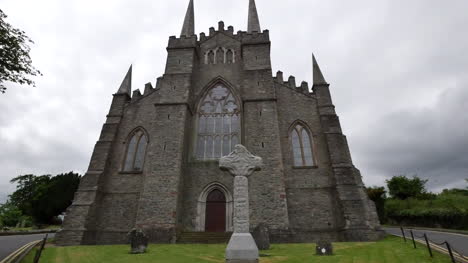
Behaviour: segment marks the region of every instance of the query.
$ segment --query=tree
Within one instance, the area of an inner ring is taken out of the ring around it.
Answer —
[[[404,200],[411,197],[415,198],[424,196],[428,195],[425,186],[428,180],[424,180],[414,175],[412,179],[402,175],[398,176],[393,176],[390,180],[386,180],[387,186],[389,190],[389,194],[393,197],[399,199]]]
[[[57,216],[66,210],[73,200],[74,194],[78,187],[81,176],[72,172],[64,174],[60,174],[56,176],[46,175],[39,176],[31,175],[22,175],[12,179],[11,183],[17,183],[17,190],[9,197],[11,202],[15,205],[26,215],[31,216],[36,224],[47,224],[52,223],[55,216]]]
[[[29,55],[30,49],[29,45],[34,43],[22,30],[15,28],[5,21],[7,17],[4,12],[0,9],[0,92],[5,93],[6,88],[4,84],[7,81],[17,83],[22,85],[25,84],[35,86],[35,82],[29,78],[31,76],[42,75],[41,72],[32,66],[32,61]]]
[[[13,227],[17,225],[22,219],[22,214],[20,209],[8,201],[6,204],[0,205],[0,226],[4,226]]]
[[[380,222],[383,223],[386,221],[385,218],[385,202],[387,198],[386,193],[386,191],[384,187],[379,187],[376,186],[372,187],[366,188],[366,191],[368,195],[369,199],[371,199],[375,204],[376,208],[379,218]]]

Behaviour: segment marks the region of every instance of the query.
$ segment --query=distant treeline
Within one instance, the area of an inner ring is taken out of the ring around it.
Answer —
[[[440,194],[435,194],[427,191],[425,187],[427,180],[423,180],[415,175],[411,178],[405,176],[396,176],[386,181],[389,197],[384,187],[373,187],[367,188],[368,197],[375,202],[381,223],[383,224],[413,226],[442,228],[459,229],[468,229],[468,189],[444,189]]]
[[[74,194],[78,187],[81,176],[81,175],[71,172],[54,176],[48,175],[37,176],[30,174],[17,176],[9,182],[16,184],[16,191],[9,196],[7,202],[0,206],[0,226],[7,227],[25,227],[55,224],[60,223],[58,216],[66,210],[73,200]]]

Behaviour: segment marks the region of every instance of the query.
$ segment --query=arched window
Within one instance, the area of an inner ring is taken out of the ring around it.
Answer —
[[[231,64],[234,63],[233,56],[233,51],[229,49],[226,53],[226,56],[227,64]]]
[[[301,124],[297,124],[292,130],[290,136],[291,136],[293,155],[294,162],[294,166],[298,167],[303,166],[313,166],[314,164],[313,158],[312,145],[309,133],[307,129],[303,126]]]
[[[234,96],[227,87],[220,83],[211,88],[202,99],[199,105],[198,114],[198,127],[196,151],[196,158],[202,160],[218,159],[223,156],[228,155],[240,141],[240,108],[238,103]]]
[[[143,167],[147,144],[148,144],[148,140],[144,132],[138,129],[132,136],[128,143],[125,161],[124,164],[124,171],[130,172],[137,171],[141,171]]]
[[[224,64],[224,49],[222,48],[218,48],[216,52],[216,64]]]
[[[215,51],[211,50],[209,51],[207,57],[208,55],[208,64],[214,64],[214,55],[215,57],[214,52]]]

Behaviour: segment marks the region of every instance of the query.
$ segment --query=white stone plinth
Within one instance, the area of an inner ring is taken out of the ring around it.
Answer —
[[[251,263],[258,262],[259,252],[256,244],[251,234],[249,233],[233,233],[227,247],[226,252],[226,263]]]

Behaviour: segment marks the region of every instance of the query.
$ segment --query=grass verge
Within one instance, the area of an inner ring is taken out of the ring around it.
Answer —
[[[404,263],[409,262],[426,263],[450,263],[449,257],[438,253],[434,253],[434,258],[430,258],[425,246],[419,244],[416,250],[408,243],[404,243],[400,238],[389,236],[378,242],[364,242],[334,243],[335,256],[315,256],[315,244],[273,244],[271,250],[261,251],[260,263],[279,263],[283,262],[294,263],[381,263]],[[224,252],[226,245],[209,245],[191,244],[189,245],[150,245],[147,254],[133,255],[129,253],[129,245],[98,246],[56,247],[47,247],[43,252],[40,262],[57,263],[124,263],[128,262],[143,263],[149,262],[158,263],[224,263]],[[32,250],[30,254],[22,263],[30,263],[36,250]]]

